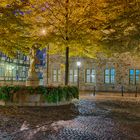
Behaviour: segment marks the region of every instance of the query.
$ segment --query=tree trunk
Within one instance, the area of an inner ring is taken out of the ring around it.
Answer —
[[[65,69],[65,85],[68,85],[69,77],[69,47],[66,47],[65,58],[66,56]]]
[[[69,50],[68,43],[69,39],[68,34],[68,12],[69,14],[68,9],[69,0],[66,0],[66,7],[65,11],[66,9],[66,14],[65,19],[66,17],[66,50],[65,55],[66,59],[65,66],[65,85],[68,85],[69,79]]]

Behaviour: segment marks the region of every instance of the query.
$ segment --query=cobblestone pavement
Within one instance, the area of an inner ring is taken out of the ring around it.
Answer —
[[[123,99],[120,101],[118,97],[116,100],[108,99],[103,98],[99,100],[99,99],[95,97],[91,97],[85,98],[85,97],[80,100],[74,102],[74,106],[70,107],[72,109],[66,108],[59,110],[55,110],[55,114],[59,114],[58,118],[53,113],[52,115],[56,117],[51,120],[47,117],[42,119],[42,123],[37,121],[32,127],[30,123],[31,117],[26,123],[24,119],[21,122],[17,120],[19,129],[7,132],[0,128],[0,140],[140,140],[140,104],[139,100],[131,99],[133,100],[127,100]],[[68,112],[72,114],[70,118],[66,117]],[[63,111],[66,110],[68,111]],[[12,122],[12,117],[11,120]],[[21,125],[22,122],[22,127]]]

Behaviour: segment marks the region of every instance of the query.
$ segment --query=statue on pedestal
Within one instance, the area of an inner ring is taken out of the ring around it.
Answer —
[[[39,84],[39,80],[38,75],[35,69],[35,65],[39,63],[39,61],[36,55],[37,49],[37,47],[35,46],[33,46],[30,51],[29,55],[30,61],[30,65],[28,73],[28,76],[26,84],[28,86],[35,86]]]

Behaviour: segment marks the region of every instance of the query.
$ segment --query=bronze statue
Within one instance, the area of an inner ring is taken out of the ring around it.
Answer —
[[[30,63],[29,72],[31,73],[35,72],[35,66],[36,62],[35,64],[36,54],[36,48],[32,47],[29,54],[30,59]]]
[[[36,55],[37,49],[36,45],[34,45],[30,50],[29,56],[30,58],[30,65],[28,73],[29,78],[31,75],[31,77],[36,73],[35,69],[35,65],[40,63],[40,62]]]

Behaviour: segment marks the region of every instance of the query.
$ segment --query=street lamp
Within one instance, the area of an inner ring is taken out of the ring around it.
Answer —
[[[77,61],[78,72],[77,75],[78,73],[77,78],[77,84],[78,90],[80,87],[80,83],[79,76],[80,72],[79,74],[80,70],[81,62],[79,61]]]

